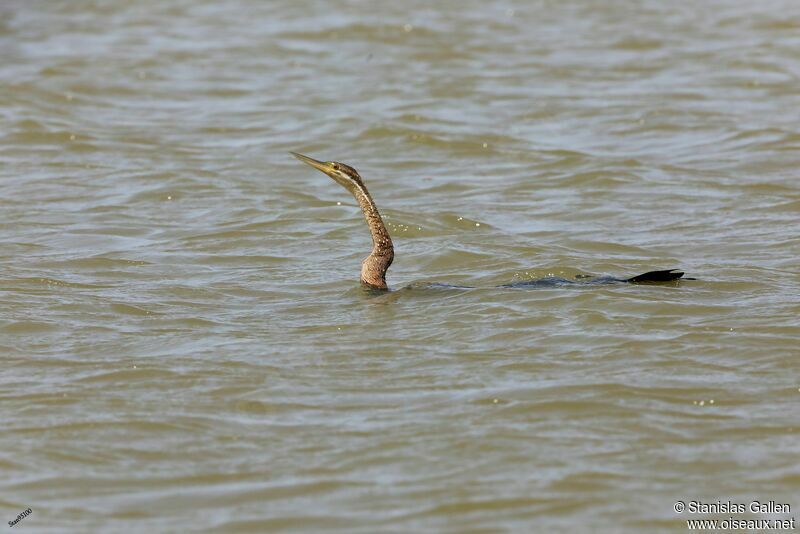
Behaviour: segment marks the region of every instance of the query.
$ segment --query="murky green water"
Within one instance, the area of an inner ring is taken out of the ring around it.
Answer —
[[[30,507],[33,513],[14,527],[30,532],[249,532],[338,530],[344,532],[686,532],[685,519],[716,517],[673,512],[676,500],[788,503],[793,514],[738,516],[788,518],[800,509],[800,273],[800,130],[800,5],[795,2],[350,2],[6,1],[0,5],[0,300],[0,509],[6,522]],[[376,297],[357,287],[360,264],[371,244],[355,200],[331,180],[288,156],[289,149],[351,164],[360,171],[387,220],[397,250],[388,283],[402,290]],[[699,280],[664,286],[618,286],[508,290],[491,286],[546,276],[627,275],[676,266]],[[425,287],[430,282],[478,286],[469,290]]]

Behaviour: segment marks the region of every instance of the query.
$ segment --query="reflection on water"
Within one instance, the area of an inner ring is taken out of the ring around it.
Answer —
[[[359,2],[11,2],[0,5],[0,238],[0,362],[2,509],[8,521],[33,510],[16,528],[49,531],[469,531],[654,531],[686,528],[673,506],[676,500],[797,502],[799,294],[797,72],[800,9],[794,2],[677,4],[658,2],[413,2],[369,6]],[[290,157],[290,149],[357,167],[384,215],[397,249],[388,284],[404,290],[375,296],[358,288],[358,271],[371,245],[357,205],[339,186]],[[622,276],[678,267],[699,280],[659,286],[628,284],[507,290],[492,287],[549,277]]]

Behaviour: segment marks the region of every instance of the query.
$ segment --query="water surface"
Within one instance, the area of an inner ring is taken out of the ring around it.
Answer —
[[[0,507],[7,522],[29,507],[34,511],[15,528],[51,532],[211,531],[480,532],[686,531],[674,501],[776,501],[800,508],[800,358],[799,120],[800,6],[789,1],[436,2],[157,2],[9,0],[0,7],[0,411]],[[291,158],[290,149],[357,167],[382,211],[397,248],[388,282],[399,291],[377,296],[358,288],[359,261],[369,252],[369,237],[355,201],[330,179]],[[492,286],[552,276],[633,275],[656,268],[680,268],[699,280],[675,284],[499,289]],[[431,283],[476,286],[473,290],[430,287]]]

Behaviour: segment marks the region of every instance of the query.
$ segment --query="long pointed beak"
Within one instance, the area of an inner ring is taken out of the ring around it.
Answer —
[[[330,176],[330,167],[325,163],[314,159],[299,153],[293,152],[289,152],[299,160]]]

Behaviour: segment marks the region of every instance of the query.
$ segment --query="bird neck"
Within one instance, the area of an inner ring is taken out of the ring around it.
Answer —
[[[373,249],[369,256],[362,262],[361,283],[369,288],[378,289],[387,289],[386,278],[386,273],[393,260],[394,254],[393,243],[380,215],[376,205],[366,188],[363,184],[356,184],[351,191],[361,208],[372,237]]]

